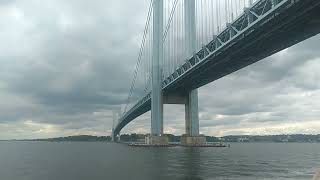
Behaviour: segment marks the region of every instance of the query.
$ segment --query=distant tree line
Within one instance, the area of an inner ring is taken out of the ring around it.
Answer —
[[[254,136],[244,135],[239,135],[219,137],[211,136],[206,136],[207,143],[208,142],[320,142],[320,134],[318,135],[292,134],[294,135],[258,135]],[[124,134],[120,136],[121,141],[127,142],[131,142],[144,141],[145,136],[148,136],[144,134]],[[182,136],[178,136],[170,134],[166,134],[166,136],[168,136],[170,142],[180,142],[180,137]]]
[[[294,135],[258,135],[254,136],[244,135],[238,135],[219,137],[210,136],[206,136],[207,142],[312,142],[317,143],[315,142],[320,142],[320,134],[318,135],[292,134]],[[111,136],[99,136],[81,135],[76,136],[60,137],[55,138],[41,139],[35,139],[31,141],[47,141],[56,142],[75,141],[98,142],[111,142]],[[124,142],[143,142],[145,138],[149,134],[138,134],[135,133],[131,134],[122,134],[119,139]],[[170,134],[166,134],[168,137],[170,142],[180,142],[180,136]]]
[[[220,138],[225,142],[320,142],[320,135],[313,135],[297,134],[294,134],[290,135],[267,135],[263,136],[259,135],[255,136],[227,136]]]
[[[93,142],[106,141],[111,141],[111,137],[109,136],[98,136],[82,135],[79,135],[77,136],[58,137],[56,138],[40,139],[35,139],[32,141],[50,141],[55,142],[60,141],[58,142],[75,141],[80,141],[78,142],[85,141]]]

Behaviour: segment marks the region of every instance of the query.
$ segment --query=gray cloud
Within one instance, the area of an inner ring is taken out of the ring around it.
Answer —
[[[112,126],[111,110],[125,104],[144,26],[148,3],[147,1],[114,0],[108,1],[98,0],[91,2],[84,0],[49,0],[44,2],[37,0],[29,1],[0,1],[0,24],[1,28],[0,39],[0,139],[28,137],[32,138],[76,134],[109,134]],[[199,96],[201,127],[201,132],[210,135],[221,135],[235,133],[269,133],[286,132],[320,133],[307,125],[311,124],[316,128],[319,115],[320,103],[316,100],[320,98],[319,71],[320,66],[319,35],[308,40],[201,88]],[[182,134],[184,130],[184,106],[165,105],[165,131],[169,133]],[[150,112],[126,126],[123,132],[148,132],[150,128]],[[293,123],[302,123],[298,125],[308,127],[306,132],[296,127],[287,127]],[[280,127],[286,127],[286,130],[280,131]]]

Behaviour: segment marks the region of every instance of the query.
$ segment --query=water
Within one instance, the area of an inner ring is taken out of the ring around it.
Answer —
[[[311,180],[316,168],[320,168],[320,144],[297,143],[289,144],[263,143],[241,144],[231,144],[231,148],[185,148],[181,147],[167,148],[145,148],[129,147],[125,145],[119,144],[80,142],[52,143],[48,142],[0,142],[0,179],[5,180],[122,180],[205,180],[218,179],[238,180],[277,179],[281,180],[292,179]]]

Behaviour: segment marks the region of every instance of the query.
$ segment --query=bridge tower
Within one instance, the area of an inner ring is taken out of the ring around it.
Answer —
[[[152,76],[151,107],[151,135],[146,139],[146,143],[153,145],[163,145],[168,144],[168,137],[163,136],[163,107],[162,82],[162,75],[163,53],[163,40],[162,42],[163,34],[163,13],[164,9],[163,4],[163,0],[153,0],[153,35],[152,54],[153,52],[152,61]]]
[[[185,122],[186,134],[182,136],[181,141],[182,145],[196,145],[205,143],[206,140],[204,136],[200,136],[199,131],[199,122],[198,99],[198,90],[194,89],[186,94],[185,109]],[[193,55],[196,51],[196,23],[195,4],[195,0],[184,0],[185,16],[185,35],[187,47],[187,52],[188,57]]]

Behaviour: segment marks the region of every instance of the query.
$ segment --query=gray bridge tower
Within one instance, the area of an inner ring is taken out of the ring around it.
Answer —
[[[178,95],[167,97],[163,97],[161,82],[162,84],[163,50],[163,44],[162,40],[163,34],[163,0],[154,0],[153,5],[153,42],[152,75],[151,107],[151,135],[146,138],[146,143],[154,145],[163,145],[168,143],[168,138],[163,135],[163,103],[174,104],[185,104],[185,118],[186,134],[181,138],[181,143],[187,145],[201,144],[206,141],[204,136],[199,136],[199,127],[198,104],[198,90],[196,89],[182,95]],[[187,42],[187,52],[188,56],[192,56],[196,51],[196,33],[195,0],[185,0],[185,27],[186,31],[185,35]]]
[[[182,136],[181,141],[182,145],[196,145],[201,144],[205,142],[205,137],[199,135],[199,122],[198,99],[198,90],[194,89],[187,93],[185,99],[185,124],[186,134]],[[184,0],[185,16],[185,35],[187,47],[187,52],[188,57],[193,56],[196,52],[196,23],[195,4],[195,0]]]
[[[151,132],[150,136],[146,138],[146,143],[154,145],[164,145],[168,144],[168,138],[163,136],[163,106],[162,83],[162,75],[163,53],[163,43],[162,39],[163,35],[163,5],[163,0],[153,0],[153,42],[152,54],[153,52],[152,61],[152,74],[151,107]]]

